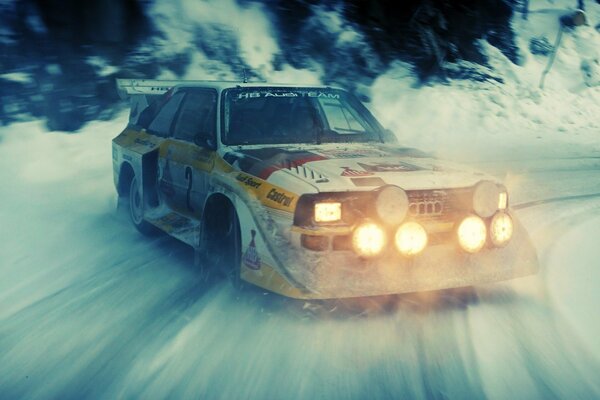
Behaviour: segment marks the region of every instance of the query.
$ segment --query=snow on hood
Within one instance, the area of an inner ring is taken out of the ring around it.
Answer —
[[[324,192],[359,190],[371,190],[384,185],[396,185],[406,190],[446,189],[472,186],[482,180],[493,178],[457,164],[438,160],[416,149],[374,144],[326,145],[313,146],[284,146],[256,148],[242,148],[225,154],[225,159],[241,170],[266,180],[291,191],[301,192],[298,179],[314,187],[315,191]]]

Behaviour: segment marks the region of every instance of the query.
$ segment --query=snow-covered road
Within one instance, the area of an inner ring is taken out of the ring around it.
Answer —
[[[169,237],[150,240],[139,235],[115,210],[116,204],[111,174],[110,140],[123,124],[122,120],[93,124],[88,133],[76,135],[42,134],[37,123],[25,123],[0,131],[1,230],[0,239],[0,399],[33,398],[244,398],[277,399],[444,398],[540,398],[584,399],[600,397],[600,328],[597,316],[600,249],[600,197],[558,202],[518,210],[532,236],[542,263],[542,272],[535,277],[480,287],[473,291],[451,291],[402,296],[369,302],[366,314],[348,304],[295,302],[254,290],[239,296],[224,281],[208,285],[201,283],[192,265],[192,252]],[[514,203],[600,192],[599,154],[581,149],[579,154],[568,154],[481,162],[479,166],[506,178]]]

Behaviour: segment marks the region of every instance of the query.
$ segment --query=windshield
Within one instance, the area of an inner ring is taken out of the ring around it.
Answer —
[[[381,142],[382,133],[381,128],[366,108],[349,93],[339,90],[324,88],[284,88],[258,87],[256,88],[238,88],[225,90],[223,100],[223,143],[231,145],[258,144],[365,142],[374,141]]]

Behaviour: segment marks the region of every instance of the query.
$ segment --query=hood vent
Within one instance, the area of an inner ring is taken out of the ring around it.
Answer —
[[[286,168],[289,172],[302,178],[308,180],[312,181],[316,183],[322,183],[329,182],[329,179],[324,175],[310,168],[303,165],[298,165],[292,161],[288,160],[286,162]]]

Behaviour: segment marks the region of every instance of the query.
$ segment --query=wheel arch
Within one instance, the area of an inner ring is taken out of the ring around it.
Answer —
[[[245,232],[249,232],[254,226],[254,222],[250,210],[243,200],[239,198],[233,193],[225,193],[220,191],[212,193],[208,196],[204,204],[202,216],[202,225],[206,222],[215,222],[219,220],[206,221],[207,216],[214,216],[223,215],[226,211],[224,207],[230,207],[233,209],[238,220],[238,226],[240,230],[240,246],[243,248],[247,246],[248,240]],[[210,225],[205,228],[211,229]],[[246,226],[249,224],[253,226]]]
[[[234,207],[233,202],[228,196],[221,192],[217,192],[208,196],[205,202],[204,209],[204,215],[206,215],[210,212],[215,210],[219,210],[223,209],[227,207]]]

